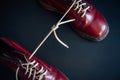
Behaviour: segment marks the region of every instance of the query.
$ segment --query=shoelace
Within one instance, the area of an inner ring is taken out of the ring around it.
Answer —
[[[43,66],[40,66],[42,67],[38,70],[37,71],[37,66],[39,66],[39,63],[35,61],[36,60],[30,61],[30,60],[38,50],[48,38],[53,32],[54,34],[54,35],[57,41],[67,48],[69,48],[69,46],[68,46],[62,41],[61,41],[57,35],[56,31],[60,26],[60,25],[71,22],[75,21],[75,19],[65,20],[67,21],[62,21],[68,13],[73,7],[75,4],[77,5],[75,9],[76,10],[78,10],[78,14],[81,10],[83,13],[84,14],[80,17],[85,17],[83,16],[87,13],[86,12],[89,8],[90,7],[86,7],[84,10],[83,6],[87,4],[85,3],[78,4],[83,1],[81,0],[76,1],[78,0],[74,0],[73,4],[70,6],[70,7],[62,17],[57,23],[56,25],[53,25],[50,31],[47,35],[42,41],[36,48],[33,52],[29,58],[29,61],[25,56],[25,58],[27,62],[28,63],[22,63],[21,61],[21,67],[26,70],[25,73],[25,75],[28,74],[28,78],[31,78],[29,77],[33,76],[32,80],[39,79],[37,80],[42,80],[44,76],[47,72],[47,70],[43,70]],[[19,66],[16,71],[16,80],[18,80],[18,75],[20,68]]]
[[[78,13],[82,12],[81,18],[82,17],[84,17],[86,13],[90,7],[91,6],[87,6],[86,3],[82,2],[82,0],[77,0],[75,4],[76,6],[74,10],[78,11],[76,12]],[[85,7],[86,6],[88,7]]]
[[[44,70],[43,66],[40,66],[42,67],[38,70],[37,71],[37,66],[40,64],[34,60],[32,61],[30,61],[24,56],[26,60],[26,63],[22,63],[20,60],[21,66],[22,68],[26,70],[25,73],[26,76],[28,73],[28,77],[29,79],[32,75],[32,80],[39,79],[37,80],[42,80],[44,76],[47,72],[47,70]],[[18,72],[20,69],[20,67],[18,67],[16,71],[16,80],[18,80]]]
[[[76,5],[76,8],[73,10],[78,10],[78,12],[79,14],[81,10],[83,13],[81,17],[84,17],[87,11],[90,7],[91,6],[89,6],[85,8],[83,7],[87,4],[85,3],[83,3],[82,0],[74,0],[74,1],[67,11],[66,12],[62,17],[57,23],[57,24],[52,26],[51,30],[43,40],[37,47],[34,51],[32,55],[31,56],[33,56],[38,50],[47,39],[52,33],[53,32],[55,37],[57,41],[67,48],[69,48],[69,46],[67,46],[64,42],[59,39],[56,33],[56,31],[59,27],[60,25],[71,22],[75,21],[75,19],[65,20],[67,21],[62,21],[69,12],[73,7],[74,6]],[[80,3],[81,3],[81,4],[80,5]],[[30,57],[30,58],[31,58],[32,57]]]

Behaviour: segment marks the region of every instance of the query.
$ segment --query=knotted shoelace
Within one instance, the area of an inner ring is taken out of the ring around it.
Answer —
[[[57,35],[56,31],[60,26],[60,25],[71,22],[75,21],[75,19],[65,20],[67,21],[62,21],[69,12],[73,7],[73,6],[77,5],[76,6],[74,10],[78,12],[77,13],[83,12],[82,16],[80,17],[84,17],[86,13],[86,12],[90,7],[89,6],[85,8],[82,6],[86,5],[86,3],[82,3],[82,0],[74,0],[74,1],[67,11],[66,12],[62,17],[57,23],[58,24],[55,24],[52,26],[50,31],[42,41],[41,43],[40,41],[40,43],[35,49],[29,58],[28,60],[25,56],[26,62],[27,63],[22,63],[21,61],[21,66],[24,70],[25,68],[25,75],[29,74],[28,75],[28,77],[29,79],[32,75],[32,80],[39,79],[37,80],[42,80],[44,76],[47,72],[48,71],[44,69],[42,65],[41,67],[38,71],[37,68],[38,65],[39,67],[39,63],[36,61],[35,60],[31,61],[31,59],[35,54],[38,50],[44,43],[53,32],[54,34],[54,35],[57,41],[61,44],[67,48],[69,48],[69,46],[67,46],[62,40],[61,41]],[[18,76],[20,68],[19,66],[16,71],[16,80],[18,80]]]

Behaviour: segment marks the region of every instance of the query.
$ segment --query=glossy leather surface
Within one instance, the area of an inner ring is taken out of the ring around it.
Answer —
[[[51,64],[55,66],[63,72],[68,76],[70,80],[120,80],[120,75],[119,77],[120,69],[120,26],[119,22],[120,16],[120,11],[117,9],[120,7],[119,2],[120,0],[112,1],[114,0],[88,0],[93,2],[90,2],[95,5],[99,10],[106,18],[110,26],[110,32],[109,34],[103,41],[99,42],[93,42],[83,39],[70,28],[72,25],[69,24],[69,23],[62,26],[57,31],[58,37],[66,43],[70,48],[68,49],[65,48],[58,43],[52,34],[47,41],[40,49],[36,54],[36,56],[46,62]],[[50,29],[52,25],[56,23],[61,17],[62,15],[45,9],[35,0],[1,0],[0,5],[1,16],[0,20],[0,35],[4,37],[9,37],[9,38],[18,42],[28,50],[31,52],[35,49],[38,44],[46,35]],[[15,73],[0,63],[0,80],[15,80]]]
[[[76,13],[78,12],[74,10],[75,8],[75,6],[73,7],[67,15],[67,19],[76,19],[73,23],[72,21],[73,25],[73,29],[79,33],[77,34],[79,34],[83,37],[91,40],[100,41],[104,39],[107,35],[109,31],[108,23],[107,22],[101,13],[91,4],[87,1],[86,0],[82,0],[82,3],[86,3],[86,6],[83,7],[89,6],[90,7],[87,11],[85,16],[83,17],[81,17],[82,13],[82,10],[80,13]],[[64,13],[66,12],[69,7],[70,7],[73,2],[69,0],[70,1],[66,0],[61,0],[63,1],[59,0],[39,0],[41,4],[49,10],[56,11],[63,14]]]
[[[21,61],[23,63],[27,63],[26,58],[28,59],[31,54],[31,53],[17,43],[9,39],[5,38],[0,38],[0,62],[7,66],[8,68],[13,70],[15,72],[20,65],[19,78],[19,80],[32,80],[32,75],[29,79],[28,76],[28,74],[25,75],[25,68],[24,70],[21,66],[21,63],[18,61]],[[38,71],[41,67],[42,66],[43,66],[43,70],[47,70],[47,72],[44,76],[42,80],[68,80],[67,77],[55,68],[52,66],[44,62],[36,57],[33,57],[30,61],[34,60],[38,62],[39,64],[38,68],[37,66]],[[34,79],[37,80],[39,79]]]

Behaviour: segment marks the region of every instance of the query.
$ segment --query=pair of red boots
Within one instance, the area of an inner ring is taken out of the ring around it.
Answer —
[[[107,23],[105,19],[93,5],[91,5],[88,1],[84,0],[39,0],[42,5],[46,8],[50,10],[58,12],[62,14],[63,12],[64,16],[63,16],[60,21],[65,17],[70,20],[61,22],[61,24],[69,22],[72,22],[74,27],[72,28],[84,38],[96,41],[100,41],[104,39],[108,33],[109,32],[109,28]],[[0,62],[1,62],[7,66],[15,72],[16,72],[16,80],[69,80],[67,77],[54,67],[46,63],[34,56],[28,51],[17,43],[9,39],[5,38],[0,38]]]

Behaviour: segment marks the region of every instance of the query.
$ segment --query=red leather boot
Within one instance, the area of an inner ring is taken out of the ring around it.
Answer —
[[[33,55],[30,59],[31,54],[30,52],[21,46],[17,43],[9,39],[5,38],[0,38],[0,62],[2,63],[15,72],[16,72],[16,80],[68,80],[68,78],[58,70],[54,67],[46,63],[34,56]]]
[[[86,0],[39,0],[39,1],[41,4],[42,5],[47,9],[53,11],[55,11],[59,13],[63,14],[67,11],[69,11],[65,17],[68,19],[76,19],[72,22],[73,26],[73,29],[79,34],[83,37],[90,40],[96,41],[100,41],[104,39],[107,35],[109,31],[109,28],[107,23],[105,19],[99,11],[91,4]]]

